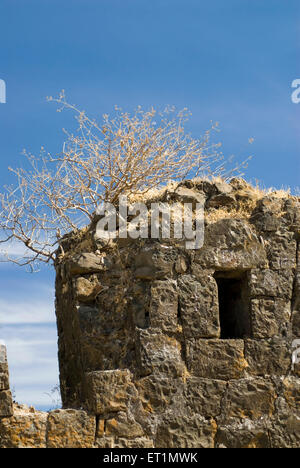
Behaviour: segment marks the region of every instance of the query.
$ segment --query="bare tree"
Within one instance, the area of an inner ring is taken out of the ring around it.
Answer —
[[[104,114],[101,125],[66,100],[64,92],[56,99],[48,98],[58,104],[58,111],[65,109],[72,110],[77,121],[77,130],[73,133],[65,131],[66,137],[62,152],[54,157],[43,150],[38,157],[26,153],[28,168],[8,168],[16,176],[16,184],[6,188],[0,195],[0,223],[1,235],[0,242],[3,246],[4,260],[31,267],[41,262],[47,263],[55,260],[55,254],[59,241],[67,232],[81,228],[92,220],[97,207],[104,201],[115,203],[121,194],[143,194],[153,188],[160,187],[171,180],[178,181],[191,177],[208,176],[221,176],[227,178],[238,172],[241,167],[235,167],[226,173],[223,155],[219,151],[220,144],[210,143],[211,132],[218,128],[215,124],[199,138],[195,139],[185,131],[185,125],[190,115],[186,108],[177,114],[174,108],[167,108],[158,114],[153,108],[145,112],[139,107],[132,116],[116,107],[113,117]],[[15,242],[21,243],[25,250],[16,255],[10,244],[15,246]]]

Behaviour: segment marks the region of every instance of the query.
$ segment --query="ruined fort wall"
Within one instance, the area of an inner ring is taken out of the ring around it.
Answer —
[[[59,357],[61,388],[64,409],[47,414],[32,412],[30,418],[37,418],[44,434],[42,446],[150,447],[298,447],[300,439],[300,365],[292,362],[293,344],[300,335],[300,221],[299,198],[276,192],[265,194],[236,178],[229,184],[222,182],[188,181],[178,187],[168,188],[145,202],[158,201],[197,203],[200,199],[205,201],[205,228],[204,245],[198,250],[187,250],[185,242],[174,239],[120,239],[107,243],[97,240],[95,233],[96,222],[80,233],[73,233],[64,239],[56,263],[56,308],[59,342]],[[14,429],[29,410],[15,406],[15,414],[2,415],[0,422],[0,445],[18,444],[12,441]],[[0,387],[0,394],[7,395],[8,388]]]

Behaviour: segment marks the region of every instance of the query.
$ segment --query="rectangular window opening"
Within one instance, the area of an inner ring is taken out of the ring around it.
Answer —
[[[214,276],[218,285],[219,307],[221,334],[221,339],[240,339],[252,336],[252,330],[250,314],[250,304],[247,273],[241,273],[234,271],[229,272],[216,272]]]

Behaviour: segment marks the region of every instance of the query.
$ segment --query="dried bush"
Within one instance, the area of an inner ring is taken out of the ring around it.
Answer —
[[[173,180],[177,182],[190,177],[221,176],[226,179],[239,172],[245,163],[227,171],[223,156],[219,151],[220,144],[211,143],[211,133],[218,128],[215,124],[198,139],[185,132],[185,125],[190,115],[186,109],[176,113],[174,108],[167,108],[158,114],[153,108],[146,112],[139,107],[132,116],[116,107],[113,117],[104,114],[101,124],[67,102],[63,91],[57,99],[47,98],[58,104],[58,111],[69,108],[74,114],[78,124],[75,133],[65,131],[66,138],[61,155],[52,156],[43,150],[38,157],[25,153],[29,164],[28,168],[10,169],[16,177],[16,186],[7,187],[0,195],[0,214],[1,242],[4,246],[4,260],[33,268],[39,262],[48,262],[55,259],[55,253],[60,239],[67,232],[81,228],[92,220],[97,207],[104,201],[115,203],[121,194],[142,195]],[[17,256],[15,245],[16,240],[24,246]]]

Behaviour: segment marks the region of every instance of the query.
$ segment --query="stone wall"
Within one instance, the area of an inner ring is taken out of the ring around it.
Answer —
[[[10,391],[9,382],[9,372],[8,368],[6,348],[4,344],[0,343],[0,418],[4,417],[8,417],[13,414],[12,395]]]
[[[63,240],[56,264],[56,309],[59,340],[59,358],[61,389],[64,408],[50,413],[41,424],[45,431],[44,444],[49,446],[140,447],[174,448],[245,447],[298,447],[300,440],[300,368],[298,363],[292,368],[292,341],[300,336],[300,221],[299,198],[275,192],[266,195],[239,179],[233,179],[229,185],[223,182],[190,181],[166,190],[148,201],[177,201],[194,203],[205,197],[205,235],[203,248],[196,250],[186,250],[184,242],[172,239],[122,239],[104,244],[95,238],[95,222],[79,233],[72,233]],[[11,419],[1,419],[0,436],[11,429]],[[2,436],[2,440],[12,440],[10,435]]]
[[[24,405],[20,405],[13,402],[11,393],[9,387],[9,377],[7,361],[6,348],[3,344],[0,344],[0,448],[90,448],[94,447],[96,431],[96,416],[88,413],[82,410],[68,409],[57,409],[48,413],[38,411],[31,407]]]

